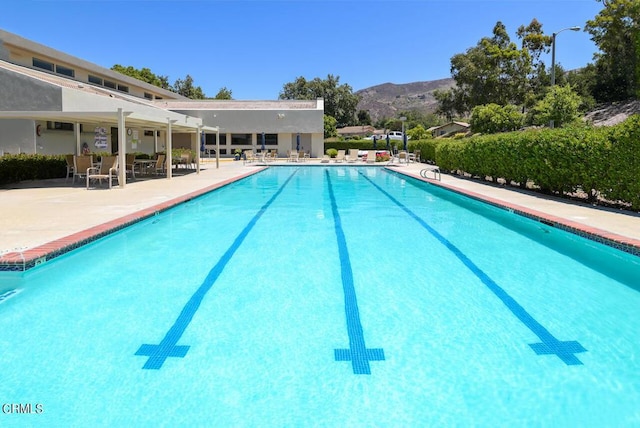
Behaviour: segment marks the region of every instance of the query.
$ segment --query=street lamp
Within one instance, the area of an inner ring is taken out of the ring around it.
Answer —
[[[556,36],[561,32],[567,30],[576,31],[580,31],[581,28],[578,26],[574,26],[572,27],[568,27],[560,30],[556,32],[552,33],[552,52],[551,75],[551,87],[555,86],[555,46]],[[553,128],[554,126],[554,122],[552,119],[550,122],[550,127]]]

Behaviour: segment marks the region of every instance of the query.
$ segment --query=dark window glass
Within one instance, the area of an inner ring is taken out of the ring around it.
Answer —
[[[73,123],[47,121],[47,129],[54,130],[62,130],[73,131],[74,127]]]
[[[112,89],[116,89],[116,84],[114,82],[106,80],[104,80],[104,86]]]
[[[153,95],[149,93],[145,92],[144,93],[144,98],[151,100],[153,99]]]
[[[53,72],[54,70],[54,64],[50,62],[42,60],[39,59],[34,57],[32,60],[33,62],[32,61],[33,66],[42,69]]]
[[[232,134],[231,139],[231,145],[252,145],[252,134]]]
[[[129,87],[127,86],[118,84],[117,89],[120,91],[129,93]]]
[[[88,77],[88,82],[95,84],[102,85],[103,83],[103,82],[102,78],[96,76],[90,75]]]
[[[278,134],[265,134],[265,145],[278,145]],[[262,136],[260,133],[258,136],[258,145],[262,145]]]
[[[66,67],[58,65],[56,65],[56,73],[63,75],[70,76],[68,77],[73,77],[75,76],[75,72],[73,69]]]

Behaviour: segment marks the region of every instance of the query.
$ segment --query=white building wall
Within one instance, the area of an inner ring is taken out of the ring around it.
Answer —
[[[3,132],[0,132],[0,155],[6,153],[14,154],[25,153],[35,153],[35,124],[33,120],[19,119],[6,119],[0,121],[0,128]]]

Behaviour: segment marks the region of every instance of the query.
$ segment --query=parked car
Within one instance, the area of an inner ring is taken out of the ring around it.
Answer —
[[[389,139],[396,140],[403,140],[403,133],[400,131],[392,131],[388,133]],[[407,139],[410,139],[409,135],[408,137],[407,135]]]

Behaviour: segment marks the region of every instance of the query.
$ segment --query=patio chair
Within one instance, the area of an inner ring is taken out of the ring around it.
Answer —
[[[421,162],[420,154],[420,150],[414,150],[414,152],[409,154],[409,159],[408,157],[409,162]]]
[[[297,150],[289,150],[288,153],[288,161],[291,162],[298,162],[298,155],[299,157]]]
[[[336,163],[345,161],[345,150],[338,150],[335,160]]]
[[[164,154],[158,154],[156,161],[156,162],[153,166],[156,177],[159,173],[165,174],[163,173],[166,173],[166,165],[165,167],[166,155]]]
[[[127,174],[130,174],[132,179],[135,180],[135,153],[126,153],[125,158],[126,158],[125,162],[126,166],[125,170]]]
[[[254,154],[253,150],[245,150],[243,153],[243,160],[244,164],[254,162],[258,159],[256,157]]]
[[[67,170],[65,178],[65,182],[67,181],[70,175],[74,173],[75,169],[74,155],[73,154],[69,154],[65,156]]]
[[[108,180],[109,188],[111,190],[113,179],[118,179],[118,172],[117,174],[118,167],[117,156],[103,156],[99,167],[94,167],[90,168],[87,172],[86,181],[86,188],[89,189],[90,181],[93,180],[98,180],[101,184],[103,179]]]
[[[329,163],[330,161],[330,156],[326,154],[324,155],[323,156],[320,161],[322,163]]]
[[[75,155],[73,159],[74,159],[73,177],[73,184],[75,184],[76,177],[84,178],[88,175],[88,170],[93,167],[93,155]]]

